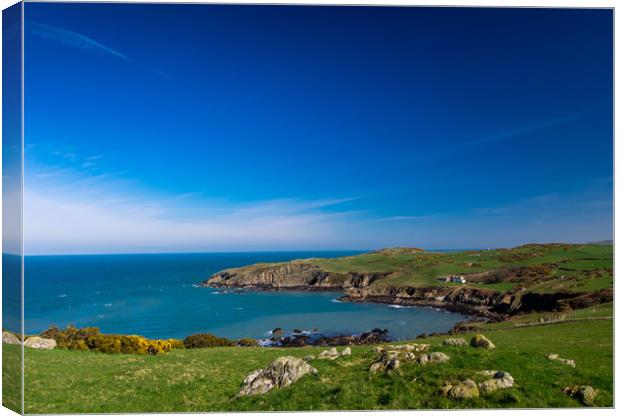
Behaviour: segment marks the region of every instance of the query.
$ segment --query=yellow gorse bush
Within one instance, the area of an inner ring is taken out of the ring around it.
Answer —
[[[141,336],[135,335],[124,335],[102,334],[98,328],[94,327],[90,327],[78,329],[73,326],[68,326],[65,330],[61,330],[56,327],[51,327],[40,335],[43,337],[56,340],[58,348],[81,350],[90,350],[108,353],[141,354],[156,355],[168,352],[173,349],[184,348],[184,343],[180,340],[175,339],[159,340],[151,340]]]

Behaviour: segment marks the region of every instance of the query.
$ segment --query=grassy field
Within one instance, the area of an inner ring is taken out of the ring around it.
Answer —
[[[436,286],[453,284],[441,282],[438,278],[456,274],[468,275],[469,286],[490,288],[499,291],[504,291],[519,287],[526,287],[533,292],[571,291],[582,292],[596,291],[611,286],[613,281],[613,245],[579,245],[559,244],[543,245],[531,244],[510,249],[503,249],[440,253],[400,248],[383,250],[355,256],[327,259],[310,259],[309,262],[320,267],[325,271],[338,273],[357,272],[394,272],[389,277],[379,280],[374,284],[389,286]],[[483,272],[498,271],[490,276]]]
[[[487,335],[498,347],[490,351],[464,347],[442,347],[442,336],[421,341],[432,344],[434,351],[443,351],[452,357],[449,363],[423,366],[406,363],[396,375],[370,374],[367,369],[376,355],[370,346],[354,346],[351,357],[341,357],[335,361],[311,361],[318,370],[317,376],[307,376],[292,386],[260,396],[241,398],[234,397],[244,377],[253,370],[264,367],[276,357],[284,355],[303,356],[320,352],[324,348],[310,347],[285,349],[229,347],[173,351],[159,356],[107,354],[86,351],[46,350],[26,349],[26,413],[170,412],[191,411],[260,410],[394,409],[442,408],[551,407],[567,407],[580,406],[579,402],[566,396],[560,389],[572,384],[590,384],[600,391],[595,404],[599,406],[612,406],[612,321],[590,321],[555,324],[528,328],[490,331]],[[487,369],[507,371],[513,375],[517,386],[478,399],[452,402],[437,393],[445,380],[471,376],[475,371]],[[576,368],[547,360],[546,353],[556,353],[576,361]],[[5,355],[19,354],[19,346],[4,345]]]

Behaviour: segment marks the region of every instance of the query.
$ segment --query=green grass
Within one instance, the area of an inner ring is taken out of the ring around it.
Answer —
[[[18,413],[21,413],[21,375],[22,371],[21,352],[20,346],[16,345],[2,344],[2,405]]]
[[[166,412],[252,410],[257,411],[286,410],[461,408],[550,407],[571,407],[581,405],[560,391],[569,384],[591,384],[600,391],[596,405],[611,407],[613,386],[612,353],[612,321],[587,321],[489,332],[487,336],[498,346],[494,351],[482,351],[470,347],[450,348],[441,346],[442,336],[421,341],[433,345],[432,350],[444,351],[452,358],[449,363],[423,366],[405,364],[400,372],[391,376],[370,374],[367,370],[375,355],[371,346],[354,346],[352,356],[327,362],[316,360],[311,363],[319,370],[317,376],[307,376],[292,386],[260,396],[241,398],[234,397],[244,377],[253,370],[263,367],[280,355],[303,356],[320,352],[323,348],[310,347],[285,349],[228,347],[193,350],[177,350],[161,356],[117,355],[79,351],[26,349],[26,413],[41,413]],[[509,371],[515,379],[517,386],[480,399],[458,402],[445,399],[438,392],[444,380],[471,376],[476,371],[486,369]],[[546,359],[544,355],[551,352],[575,360],[578,367],[572,368]],[[18,355],[19,346],[5,345],[5,356]],[[604,306],[602,313],[608,313],[612,306]]]

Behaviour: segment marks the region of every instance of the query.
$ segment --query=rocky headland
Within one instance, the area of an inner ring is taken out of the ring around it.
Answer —
[[[596,291],[564,290],[560,284],[557,290],[532,290],[536,285],[553,283],[553,279],[561,280],[564,276],[556,277],[556,270],[565,270],[562,265],[545,263],[546,250],[573,249],[572,245],[530,245],[508,250],[504,249],[495,251],[506,262],[506,266],[472,271],[464,276],[472,279],[471,284],[456,285],[444,283],[440,276],[425,284],[409,285],[396,278],[402,274],[402,269],[391,270],[386,265],[386,271],[333,271],[321,265],[321,259],[294,260],[289,262],[253,265],[219,271],[199,285],[214,288],[240,288],[252,290],[293,290],[316,291],[335,290],[345,292],[339,300],[350,302],[372,302],[406,306],[421,306],[438,308],[495,321],[504,320],[520,313],[552,311],[556,312],[586,307],[613,300],[613,289],[609,287]],[[391,249],[342,259],[352,264],[360,256],[378,256],[378,261],[400,259],[410,260],[414,266],[421,257],[423,267],[433,261],[437,268],[454,262],[453,256],[425,252],[417,248],[407,253],[401,249]],[[505,282],[515,283],[513,287],[507,290],[479,287],[489,279],[498,280],[498,276],[502,276]],[[530,260],[537,257],[542,257],[543,266],[519,266],[519,261]],[[469,256],[477,260],[490,255],[486,252],[467,252]],[[474,262],[465,262],[462,269],[482,267]],[[591,276],[601,271],[588,271]]]

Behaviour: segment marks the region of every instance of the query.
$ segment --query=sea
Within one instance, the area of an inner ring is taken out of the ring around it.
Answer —
[[[151,338],[183,338],[194,333],[209,333],[235,339],[246,337],[258,339],[267,339],[274,328],[281,328],[285,331],[302,330],[315,330],[324,335],[357,334],[377,328],[388,329],[391,339],[411,339],[422,333],[446,331],[466,316],[426,307],[399,307],[381,304],[339,302],[340,292],[278,292],[230,291],[199,287],[198,284],[220,270],[263,262],[285,261],[300,258],[323,257],[336,257],[361,253],[351,251],[305,252],[290,252],[90,255],[36,256],[25,256],[24,307],[26,334],[37,334],[52,325],[63,327],[70,324],[78,327],[95,326],[105,333],[136,334]]]

